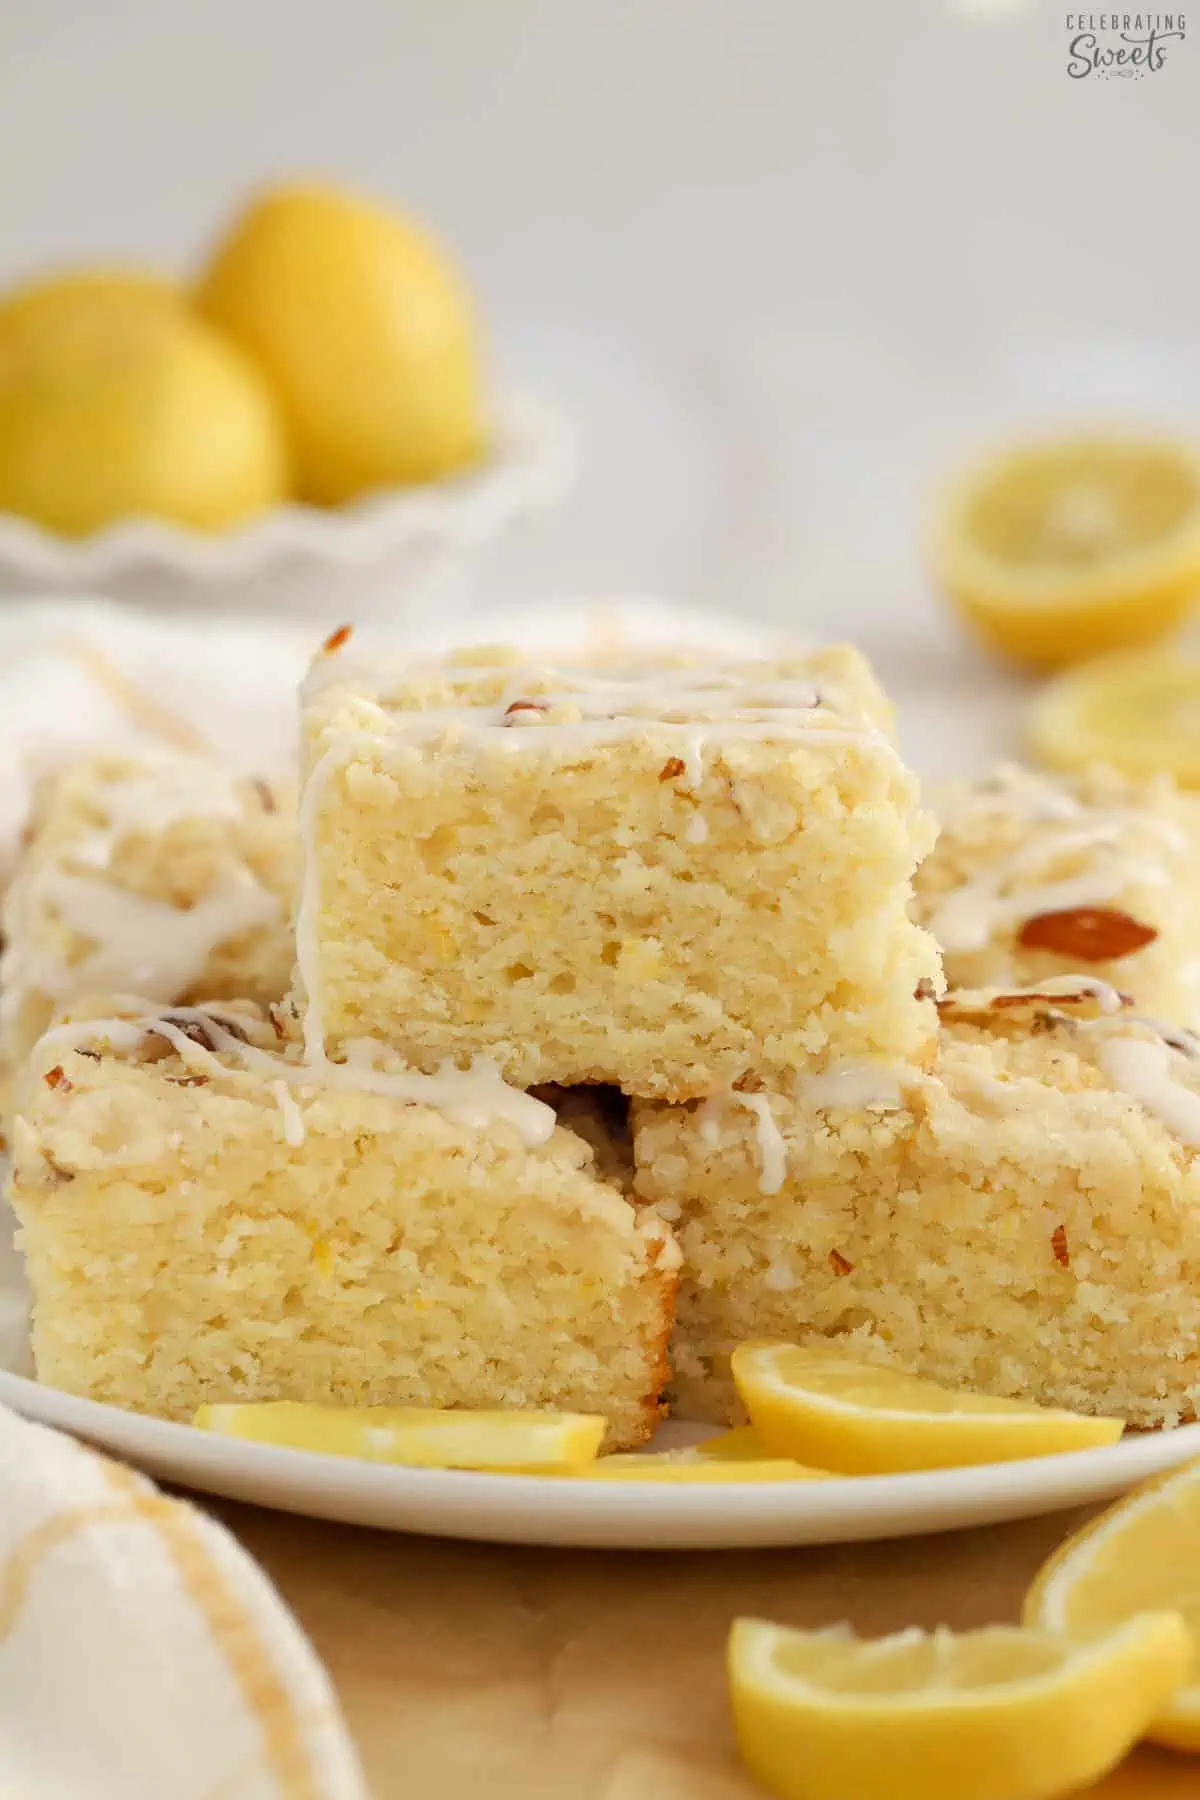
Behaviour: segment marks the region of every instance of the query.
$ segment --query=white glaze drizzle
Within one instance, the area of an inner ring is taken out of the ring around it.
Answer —
[[[1042,824],[1064,824],[1066,829],[1045,831],[949,891],[933,899],[927,926],[946,951],[967,952],[985,948],[995,934],[1041,913],[1112,903],[1130,883],[1163,885],[1170,879],[1165,865],[1148,850],[1148,841],[1176,851],[1186,847],[1186,835],[1175,821],[1129,808],[1088,806],[1038,776],[1023,781],[1024,772],[1008,766],[997,773],[990,787],[974,795],[948,822],[948,831],[974,818],[1000,813]],[[1051,863],[1070,856],[1084,856],[1088,865],[1070,876],[1021,888],[1021,880],[1043,874]]]
[[[105,821],[63,848],[63,859],[97,871],[94,876],[73,874],[59,863],[34,863],[28,876],[13,883],[6,911],[6,945],[0,960],[0,1025],[17,1019],[30,992],[41,992],[53,1001],[89,990],[137,992],[152,1000],[171,1001],[198,982],[212,953],[221,944],[277,920],[281,904],[242,863],[231,861],[210,891],[187,909],[131,892],[102,879],[120,842],[138,830],[162,831],[185,818],[240,818],[243,805],[231,775],[196,759],[163,755],[140,759],[135,773],[98,784],[95,797]],[[43,908],[51,909],[73,934],[92,948],[75,964],[38,943],[35,915]]]
[[[1048,975],[1044,980],[1024,986],[985,990],[977,1005],[969,992],[965,997],[967,1004],[963,1007],[958,993],[952,990],[942,1003],[944,1011],[951,1016],[970,1018],[984,1016],[998,998],[1007,1001],[1029,1000],[1031,1004],[1046,999],[1059,1000],[1064,1004],[1086,998],[1094,1001],[1103,1015],[1112,1015],[1125,1012],[1127,1000],[1116,987],[1100,978],[1078,973]]]
[[[881,1064],[844,1062],[836,1063],[822,1073],[797,1075],[795,1093],[797,1101],[818,1109],[893,1110],[903,1106],[903,1093],[897,1072]]]
[[[655,716],[674,699],[694,700],[701,696],[725,712],[730,702],[768,707],[813,707],[819,701],[813,680],[774,673],[780,659],[750,657],[671,664],[651,655],[636,664],[614,664],[602,669],[550,663],[531,663],[498,654],[492,662],[415,661],[399,663],[385,655],[344,649],[332,656],[320,655],[313,661],[299,689],[304,706],[331,688],[340,687],[357,698],[368,698],[394,717],[415,717],[397,706],[392,697],[398,687],[408,690],[425,682],[464,688],[486,678],[503,677],[505,691],[499,702],[463,703],[440,709],[447,714],[493,715],[498,724],[511,701],[528,697],[540,706],[577,705],[593,713],[610,713],[617,702],[626,715],[636,708],[644,716]],[[821,686],[832,693],[837,685],[822,678]],[[537,689],[549,680],[557,684],[544,693]],[[694,707],[686,715],[694,720]]]
[[[985,948],[995,932],[1042,913],[1111,903],[1133,875],[1143,883],[1163,885],[1169,877],[1160,865],[1137,860],[1117,847],[1127,828],[1109,820],[1027,845],[942,897],[930,917],[929,928],[945,950],[961,952]],[[1039,885],[1034,884],[1011,891],[1012,885],[1056,858],[1087,850],[1101,851],[1087,870]]]
[[[493,1061],[478,1055],[464,1071],[447,1060],[434,1075],[411,1070],[379,1070],[374,1063],[387,1052],[373,1040],[357,1039],[345,1044],[345,1062],[318,1064],[318,1078],[329,1086],[405,1099],[434,1108],[453,1121],[471,1129],[482,1129],[500,1118],[513,1126],[527,1146],[533,1147],[549,1140],[557,1126],[557,1116],[551,1107],[505,1082]],[[311,1064],[304,1071],[312,1075]]]
[[[228,770],[199,758],[162,754],[138,757],[136,765],[123,775],[114,775],[95,787],[95,803],[104,815],[104,824],[93,833],[96,844],[95,866],[104,866],[100,859],[124,837],[138,831],[159,831],[188,818],[239,818],[244,810],[235,780]],[[79,848],[73,848],[72,855],[81,855]]]
[[[306,1139],[306,1130],[303,1115],[286,1081],[277,1077],[270,1084],[282,1119],[285,1143],[294,1148],[302,1147]]]
[[[1091,978],[1062,976],[1029,990],[1031,996],[1046,994],[1056,982],[1063,992],[1077,993],[1083,985],[1106,1011],[1104,1018],[1074,1022],[1078,1030],[1095,1033],[1094,1062],[1115,1089],[1144,1108],[1187,1148],[1200,1149],[1200,1090],[1176,1079],[1172,1071],[1182,1063],[1200,1069],[1200,1036],[1172,1028],[1155,1019],[1135,1015],[1113,1018],[1123,1003],[1115,988]],[[723,1110],[733,1101],[754,1112],[762,1193],[778,1193],[787,1175],[786,1142],[773,1117],[765,1095],[733,1092],[705,1102],[696,1117],[702,1140],[711,1145],[720,1141]],[[860,1110],[903,1103],[896,1077],[874,1065],[852,1065],[797,1080],[797,1096],[819,1106],[845,1105]],[[1023,1083],[999,1078],[981,1067],[966,1065],[956,1071],[956,1082],[979,1097],[1004,1107],[1027,1104]],[[914,1069],[910,1085],[929,1086],[934,1079]],[[1129,1027],[1139,1026],[1154,1037],[1134,1035]]]
[[[1190,1148],[1200,1148],[1200,1093],[1175,1079],[1171,1072],[1174,1057],[1178,1055],[1166,1042],[1115,1033],[1100,1040],[1096,1047],[1096,1063],[1113,1085],[1152,1114],[1182,1143]]]
[[[1141,806],[1106,805],[1098,801],[1085,801],[1071,793],[1063,781],[1014,763],[1003,763],[946,813],[947,829],[953,830],[978,818],[996,814],[1035,823],[1078,822],[1109,823],[1146,829],[1149,833],[1175,849],[1187,849],[1188,833],[1177,821],[1152,812]]]
[[[499,718],[482,722],[467,716],[415,712],[393,741],[417,746],[448,737],[447,726],[463,728],[456,735],[485,737],[491,747],[513,754],[529,750],[571,752],[589,747],[624,741],[644,734],[652,724],[656,736],[665,739],[685,763],[689,786],[699,788],[705,773],[704,753],[710,744],[737,738],[768,741],[790,736],[796,744],[865,744],[896,757],[894,747],[871,727],[856,728],[852,723],[800,724],[803,714],[776,708],[724,716],[700,731],[693,722],[661,717],[658,712],[627,713],[540,724],[535,728],[505,727]]]
[[[767,1195],[778,1193],[786,1180],[787,1166],[787,1154],[786,1143],[773,1115],[767,1096],[760,1093],[739,1093],[736,1097],[739,1103],[751,1111],[755,1118],[755,1133],[760,1169],[760,1191]]]
[[[1128,1014],[1122,1021],[1122,1025],[1140,1025],[1149,1030],[1172,1049],[1183,1054],[1190,1060],[1200,1058],[1200,1035],[1188,1028],[1173,1026],[1159,1019],[1143,1014]]]
[[[716,1147],[720,1141],[722,1126],[718,1101],[708,1100],[703,1103],[697,1116],[697,1124],[701,1140],[708,1148]]]
[[[1001,763],[985,776],[951,813],[949,821],[953,826],[963,820],[993,815],[1016,816],[1035,822],[1051,822],[1077,818],[1084,809],[1081,802],[1055,781],[1015,763]]]
[[[977,1098],[1004,1106],[1009,1106],[1013,1102],[1014,1090],[1013,1083],[995,1075],[988,1070],[970,1063],[955,1070],[955,1087],[962,1089],[967,1089]]]
[[[899,756],[888,740],[868,726],[860,729],[848,724],[797,726],[805,714],[778,710],[732,715],[699,729],[694,723],[660,717],[657,712],[594,717],[530,727],[505,727],[500,719],[477,720],[472,708],[451,713],[439,712],[412,713],[387,739],[389,746],[419,748],[476,738],[501,754],[558,753],[565,756],[642,736],[651,725],[655,736],[684,762],[688,785],[695,791],[702,786],[706,772],[705,754],[710,746],[723,744],[734,738],[768,741],[789,737],[793,746],[863,744],[892,759]]]
[[[781,1190],[788,1174],[787,1142],[775,1119],[767,1094],[731,1090],[704,1101],[694,1118],[702,1142],[709,1147],[718,1146],[730,1106],[739,1106],[753,1115],[760,1191],[769,1196]],[[891,1110],[903,1105],[903,1095],[896,1074],[880,1065],[846,1064],[820,1074],[797,1076],[795,1097],[818,1108],[844,1107],[859,1110]],[[913,1083],[921,1078],[914,1070]]]
[[[765,1094],[729,1090],[703,1102],[695,1117],[701,1140],[706,1146],[716,1147],[719,1143],[728,1108],[739,1105],[754,1116],[754,1132],[760,1173],[759,1186],[762,1193],[769,1195],[780,1191],[787,1175],[787,1144],[774,1118],[768,1098]]]
[[[1115,1015],[1124,1011],[1128,1001],[1117,988],[1102,979],[1077,973],[1070,973],[1050,977],[1025,989],[1014,989],[1013,993],[1048,994],[1066,999],[1082,993],[1093,999],[1104,1015]]]
[[[705,770],[704,754],[705,750],[705,733],[698,728],[687,735],[680,747],[687,783],[694,790],[698,790],[703,783]]]
[[[1121,995],[1105,983],[1086,977],[1062,976],[1042,984],[1030,994],[1045,994],[1054,986],[1075,994],[1085,985],[1104,1009],[1101,1018],[1071,1021],[1076,1032],[1088,1034],[1093,1046],[1093,1060],[1115,1089],[1142,1106],[1189,1148],[1200,1148],[1200,1091],[1174,1078],[1171,1070],[1181,1064],[1200,1068],[1200,1036],[1185,1029],[1177,1029],[1150,1017],[1125,1012]],[[1011,1103],[1016,1084],[1003,1082],[977,1068],[961,1071],[978,1092]],[[1137,1034],[1135,1026],[1151,1036]]]
[[[937,906],[928,921],[928,928],[945,952],[962,953],[986,948],[994,933],[1040,914],[1080,907],[1103,906],[1111,901],[1120,881],[1115,871],[1108,877],[1094,872],[1027,889],[1015,894],[1001,894],[997,890],[1010,876],[993,870],[955,889]]]
[[[120,1049],[136,1049],[152,1034],[166,1039],[189,1067],[214,1079],[230,1072],[220,1058],[228,1057],[250,1072],[263,1074],[270,1082],[302,1090],[324,1087],[373,1094],[431,1108],[468,1129],[482,1129],[499,1120],[511,1125],[528,1148],[547,1142],[558,1126],[553,1108],[504,1082],[493,1062],[477,1057],[466,1071],[445,1063],[437,1074],[429,1075],[401,1067],[379,1067],[384,1048],[365,1039],[348,1044],[346,1063],[292,1062],[237,1035],[249,1023],[234,1012],[223,1013],[201,1008],[172,1007],[170,1020],[150,1013],[134,1020],[108,1019],[69,1022],[48,1031],[39,1042],[39,1062],[59,1048],[76,1049],[91,1042],[107,1042]],[[199,1023],[217,1048],[215,1053],[196,1042],[174,1021]],[[234,1021],[237,1032],[221,1021]]]
[[[804,680],[755,675],[755,664],[732,667],[697,666],[681,669],[591,671],[505,668],[506,685],[498,700],[407,709],[397,704],[373,705],[377,725],[363,734],[413,746],[466,736],[483,737],[509,754],[534,748],[562,750],[642,736],[649,725],[674,743],[693,789],[704,781],[704,752],[710,743],[734,737],[761,739],[792,737],[798,743],[866,743],[896,758],[895,746],[867,720],[838,711],[836,689]],[[386,692],[396,674],[368,668],[354,664],[353,694]],[[306,700],[347,672],[336,668],[339,658],[323,658],[313,667],[302,691]],[[428,665],[401,671],[401,679],[411,682],[425,675],[466,684],[481,670]],[[551,716],[562,709],[580,715],[566,721]],[[563,687],[538,691],[548,679],[563,681]],[[530,704],[514,714],[509,709],[524,699]]]
[[[78,993],[126,989],[168,1001],[195,985],[215,947],[278,917],[279,903],[244,867],[234,866],[224,873],[219,883],[190,908],[178,908],[91,879],[58,874],[44,886],[43,895],[70,930],[96,947],[72,968],[49,957],[36,965],[34,985],[56,998],[68,988]],[[9,981],[20,990],[21,978],[9,972]]]
[[[345,765],[368,749],[385,761],[394,746],[418,747],[468,737],[481,739],[506,753],[564,751],[643,736],[650,726],[677,751],[691,789],[702,787],[708,745],[738,737],[765,740],[790,737],[796,743],[864,744],[898,762],[895,746],[867,720],[838,713],[834,688],[825,688],[831,705],[812,681],[756,675],[754,665],[598,671],[518,668],[498,663],[507,683],[498,700],[416,709],[376,704],[371,698],[396,685],[397,671],[343,651],[317,657],[300,689],[305,704],[332,685],[344,685],[366,709],[361,727],[336,732],[324,745],[306,781],[300,809],[301,887],[296,924],[296,967],[306,1001],[302,1034],[306,1059],[320,1064],[326,1056],[326,1028],[321,992],[319,911],[320,891],[315,829],[327,785]],[[398,677],[409,684],[424,676],[465,684],[487,672],[486,666],[438,664],[408,665]],[[686,840],[698,844],[708,835],[707,821],[693,821]],[[556,709],[573,709],[581,717],[564,723],[548,717]],[[553,692],[537,691],[551,674],[567,685]],[[526,697],[531,707],[510,715],[510,707]]]

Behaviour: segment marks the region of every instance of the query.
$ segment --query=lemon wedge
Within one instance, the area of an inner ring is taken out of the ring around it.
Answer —
[[[1146,1607],[1167,1606],[1181,1612],[1200,1647],[1200,1464],[1193,1464],[1143,1486],[1068,1539],[1037,1575],[1023,1611],[1027,1623],[1048,1629],[1076,1632],[1110,1628]],[[1196,1656],[1187,1679],[1155,1717],[1148,1734],[1171,1747],[1200,1751],[1200,1658]]]
[[[829,1479],[831,1471],[807,1467],[790,1458],[774,1457],[752,1426],[742,1426],[688,1447],[659,1452],[616,1453],[601,1457],[595,1463],[577,1468],[570,1472],[591,1479],[654,1481],[687,1484],[723,1484],[741,1482],[803,1481]]]
[[[777,1343],[750,1343],[739,1346],[732,1356],[733,1377],[753,1423],[771,1455],[846,1474],[880,1474],[998,1462],[1112,1444],[1122,1435],[1120,1420],[1088,1417],[1000,1398],[955,1391],[894,1369],[864,1363],[829,1345],[798,1347]]]
[[[1160,636],[1183,618],[1200,592],[1200,450],[1186,442],[1118,434],[1086,434],[1006,448],[967,469],[943,496],[934,523],[930,553],[934,577],[954,605],[999,649],[1028,665],[1055,666]]]
[[[606,1428],[604,1418],[581,1414],[421,1409],[349,1408],[283,1401],[279,1402],[202,1405],[192,1422],[201,1429],[254,1442],[376,1462],[449,1469],[555,1469],[588,1462],[596,1456]]]
[[[707,1458],[698,1451],[617,1454],[599,1458],[596,1462],[577,1468],[574,1473],[590,1480],[598,1479],[686,1484],[725,1484],[823,1480],[832,1478],[829,1471],[807,1467],[790,1459],[762,1457],[757,1459]]]
[[[1050,766],[1070,770],[1103,763],[1137,777],[1167,771],[1185,786],[1200,787],[1200,656],[1150,651],[1116,654],[1087,663],[1049,683],[1032,706],[1027,723],[1027,739],[1032,755]]]
[[[758,1432],[750,1425],[744,1425],[729,1430],[712,1438],[704,1440],[695,1446],[696,1453],[708,1459],[751,1461],[761,1460],[768,1457],[769,1453]]]
[[[753,1775],[782,1800],[1043,1800],[1078,1789],[1103,1775],[1131,1748],[1188,1668],[1193,1646],[1183,1619],[1171,1612],[1144,1614],[1080,1641],[1026,1628],[997,1627],[961,1634],[910,1630],[876,1641],[861,1641],[845,1628],[804,1632],[750,1619],[735,1621],[728,1647],[728,1670],[735,1727],[743,1759]]]

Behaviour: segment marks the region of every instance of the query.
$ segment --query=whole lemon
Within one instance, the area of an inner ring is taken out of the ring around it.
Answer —
[[[286,185],[264,192],[235,223],[198,282],[200,310],[239,342],[267,374],[285,412],[302,496],[321,504],[337,504],[381,486],[438,479],[477,458],[484,442],[477,334],[473,307],[466,288],[437,245],[417,225],[374,203],[328,185]]]
[[[65,536],[82,536],[130,516],[157,516],[206,531],[229,527],[282,499],[288,490],[288,455],[282,423],[268,385],[238,348],[180,306],[149,302],[144,292],[60,296],[0,324],[0,510],[19,514]]]
[[[0,294],[0,333],[13,328],[40,329],[42,324],[103,308],[127,311],[130,306],[169,307],[186,304],[186,294],[181,286],[155,271],[141,266],[112,264],[66,269],[49,276],[31,278]]]

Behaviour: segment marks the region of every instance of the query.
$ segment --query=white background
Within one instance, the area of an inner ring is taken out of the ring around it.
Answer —
[[[1141,80],[1068,79],[1066,9],[1057,5],[811,0],[6,0],[0,9],[3,274],[121,251],[183,267],[251,182],[277,172],[329,171],[378,189],[425,214],[454,246],[482,294],[499,370],[555,397],[582,429],[586,479],[561,515],[490,568],[483,599],[649,589],[865,641],[907,698],[909,744],[923,760],[935,713],[939,747],[959,716],[981,745],[1008,731],[1010,688],[949,628],[922,580],[916,543],[920,507],[938,470],[995,429],[1096,413],[1200,425],[1198,172],[1200,29]]]

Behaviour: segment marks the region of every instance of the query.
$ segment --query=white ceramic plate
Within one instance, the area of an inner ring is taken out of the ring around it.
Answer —
[[[278,1509],[382,1528],[494,1541],[603,1548],[718,1549],[826,1543],[910,1535],[1032,1516],[1116,1496],[1148,1476],[1200,1456],[1200,1424],[1169,1433],[1135,1436],[1112,1448],[1017,1463],[919,1475],[812,1483],[680,1488],[417,1470],[371,1465],[223,1439],[64,1394],[31,1380],[24,1298],[4,1207],[0,1204],[0,1401],[27,1417],[87,1438],[166,1481]],[[558,609],[539,617],[493,625],[499,636],[543,638]],[[674,1422],[664,1427],[658,1442],[667,1445],[710,1433]],[[941,767],[953,746],[954,720],[930,760]],[[640,626],[674,627],[670,613],[649,608]]]
[[[10,1215],[0,1207],[0,1401],[26,1417],[85,1438],[167,1482],[272,1508],[383,1529],[536,1545],[628,1549],[725,1549],[829,1543],[918,1534],[1030,1516],[1116,1496],[1140,1480],[1200,1455],[1200,1425],[1130,1438],[1115,1447],[1007,1464],[926,1474],[789,1484],[682,1487],[406,1469],[251,1444],[127,1412],[51,1389],[31,1379],[23,1284],[11,1242]],[[671,1422],[659,1433],[659,1447],[691,1441],[712,1429]]]
[[[385,1529],[523,1544],[621,1549],[725,1549],[829,1543],[911,1535],[1032,1516],[1118,1495],[1145,1477],[1200,1455],[1200,1425],[1170,1433],[1135,1437],[1116,1447],[1009,1464],[925,1474],[790,1484],[682,1487],[406,1469],[259,1446],[144,1417],[57,1392],[19,1375],[0,1371],[0,1400],[29,1418],[64,1429],[114,1452],[162,1480],[276,1509]],[[675,1442],[688,1428],[665,1428]]]

